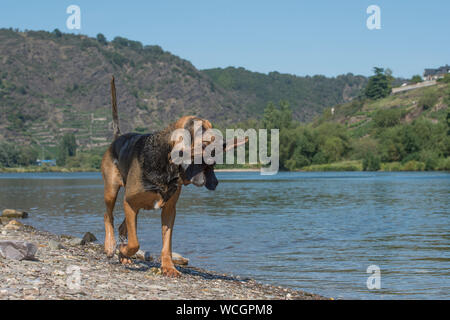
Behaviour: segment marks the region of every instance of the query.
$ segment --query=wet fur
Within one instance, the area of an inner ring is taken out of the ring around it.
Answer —
[[[164,274],[170,276],[178,276],[179,272],[175,269],[172,259],[172,248],[171,239],[176,210],[176,204],[183,184],[190,183],[186,179],[186,173],[181,166],[175,164],[170,161],[170,153],[173,147],[170,136],[174,129],[183,128],[192,131],[192,127],[195,120],[203,121],[202,131],[211,128],[209,121],[190,116],[182,118],[162,131],[149,134],[142,134],[130,133],[122,135],[115,139],[103,156],[101,168],[104,184],[104,195],[106,210],[104,217],[105,223],[105,251],[108,257],[114,256],[116,243],[114,237],[114,222],[113,211],[119,189],[125,187],[124,209],[125,213],[125,219],[119,229],[120,238],[128,237],[128,243],[120,245],[119,252],[119,260],[123,263],[131,263],[130,257],[138,251],[139,245],[136,232],[137,216],[140,209],[155,209],[162,208],[161,220],[162,224],[163,246],[161,253],[161,267]],[[217,182],[212,166],[201,164],[189,166],[186,171],[193,172],[205,172],[206,182],[215,187]]]

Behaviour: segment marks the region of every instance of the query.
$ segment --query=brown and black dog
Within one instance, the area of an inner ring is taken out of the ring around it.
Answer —
[[[161,131],[149,134],[128,133],[121,136],[118,121],[114,77],[111,82],[113,118],[114,140],[103,156],[101,170],[104,182],[104,199],[106,207],[106,212],[104,216],[105,230],[105,252],[109,258],[114,255],[116,247],[113,222],[113,210],[120,187],[125,187],[124,204],[125,220],[119,228],[120,237],[128,237],[128,244],[121,244],[119,248],[119,259],[122,264],[131,263],[130,257],[140,249],[136,231],[137,217],[140,209],[148,210],[162,208],[161,218],[162,234],[161,268],[164,275],[175,277],[181,274],[176,270],[172,261],[172,235],[176,211],[176,204],[180,194],[182,186],[192,183],[199,187],[204,186],[213,191],[218,183],[214,171],[214,165],[209,165],[204,162],[200,164],[178,165],[171,161],[171,152],[174,146],[171,136],[172,132],[177,129],[186,129],[194,135],[194,121],[201,121],[201,130],[205,131],[212,128],[210,121],[191,116],[185,116]],[[233,139],[233,142],[224,142],[223,147],[225,151],[243,143]],[[209,143],[205,141],[203,147]]]

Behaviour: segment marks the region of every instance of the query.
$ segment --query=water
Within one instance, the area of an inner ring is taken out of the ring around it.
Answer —
[[[262,282],[291,287],[336,298],[387,299],[450,298],[450,196],[450,173],[280,173],[274,176],[260,176],[257,172],[247,173],[217,173],[220,183],[215,192],[192,186],[184,188],[178,204],[173,243],[173,250],[190,258],[192,265],[230,274],[254,278]],[[81,235],[90,230],[103,242],[103,187],[100,173],[63,173],[31,174],[0,174],[0,208],[15,208],[31,212],[27,222],[38,228],[61,234]],[[143,249],[158,255],[161,248],[160,211],[141,211],[138,220],[138,235]],[[381,290],[369,290],[365,284],[369,275],[366,271],[371,264],[381,268]],[[123,217],[120,199],[116,205],[116,229]]]

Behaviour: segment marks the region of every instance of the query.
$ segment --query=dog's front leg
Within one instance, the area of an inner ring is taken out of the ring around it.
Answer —
[[[176,277],[180,276],[180,273],[175,267],[172,260],[172,235],[173,229],[176,213],[176,202],[178,198],[181,188],[181,186],[177,191],[162,209],[161,219],[162,229],[162,239],[163,245],[161,253],[161,265],[162,273],[167,276],[172,277]]]
[[[131,263],[130,257],[134,255],[139,249],[139,244],[137,236],[136,225],[137,219],[138,209],[133,208],[125,199],[124,201],[125,221],[127,230],[128,238],[128,242],[125,246],[123,243],[120,247],[119,261],[123,264]]]

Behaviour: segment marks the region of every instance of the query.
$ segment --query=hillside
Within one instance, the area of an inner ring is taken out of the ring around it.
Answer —
[[[101,43],[95,39],[77,35],[53,33],[39,31],[17,32],[9,30],[0,30],[0,136],[8,140],[25,141],[33,140],[40,144],[53,147],[64,132],[75,132],[79,146],[92,146],[104,144],[110,137],[110,91],[109,84],[111,75],[115,74],[122,130],[127,131],[135,130],[148,131],[157,129],[180,116],[193,113],[214,120],[235,121],[247,116],[229,94],[221,90],[214,90],[212,83],[188,62],[164,51],[159,46],[143,46],[139,43],[120,38],[108,43]]]
[[[171,54],[154,45],[143,45],[139,42],[117,37],[111,43],[100,37],[90,38],[85,36],[56,32],[34,31],[21,32],[10,29],[0,29],[0,140],[7,142],[33,145],[52,154],[64,133],[74,132],[78,146],[85,148],[92,148],[107,145],[111,138],[110,92],[109,83],[111,76],[115,74],[122,131],[148,132],[160,128],[183,115],[193,114],[210,119],[213,123],[223,125],[260,117],[268,100],[288,99],[291,103],[297,119],[308,120],[328,106],[346,101],[357,95],[366,79],[349,75],[329,79],[321,76],[303,78],[275,73],[267,75],[249,72],[242,69],[209,70],[199,71],[189,62]],[[223,78],[230,76],[233,80],[231,85],[224,85]]]
[[[325,109],[326,107],[346,102],[358,96],[367,82],[367,78],[363,76],[356,76],[350,73],[333,78],[329,78],[320,75],[303,77],[275,72],[271,72],[268,74],[253,72],[240,68],[229,67],[224,69],[219,68],[213,69],[202,70],[202,72],[210,77],[216,86],[226,90],[235,92],[242,104],[254,114],[261,114],[265,105],[269,102],[277,103],[282,100],[287,101],[292,108],[294,118],[300,121],[310,121],[316,115]]]
[[[311,166],[305,169],[315,170],[325,169],[330,170],[337,169],[323,164],[342,161],[347,170],[353,166],[348,161],[354,161],[353,168],[358,170],[360,164],[367,169],[398,170],[450,170],[450,91],[449,76],[444,83],[443,81],[434,86],[393,94],[385,98],[377,100],[358,100],[328,108],[323,114],[315,119],[308,127],[315,132],[325,134],[320,149],[322,153],[329,152],[325,157],[317,157],[305,165]],[[371,161],[375,165],[370,168]],[[334,142],[327,145],[330,140]]]
[[[317,126],[325,122],[332,122],[342,124],[349,130],[349,134],[353,137],[360,138],[364,138],[376,133],[375,128],[383,128],[388,129],[397,125],[410,124],[416,120],[425,120],[434,124],[445,123],[447,115],[449,111],[450,88],[449,84],[443,83],[438,83],[438,85],[389,95],[388,97],[377,100],[355,100],[349,103],[341,104],[325,110],[321,116],[316,117],[312,123],[313,126]]]

